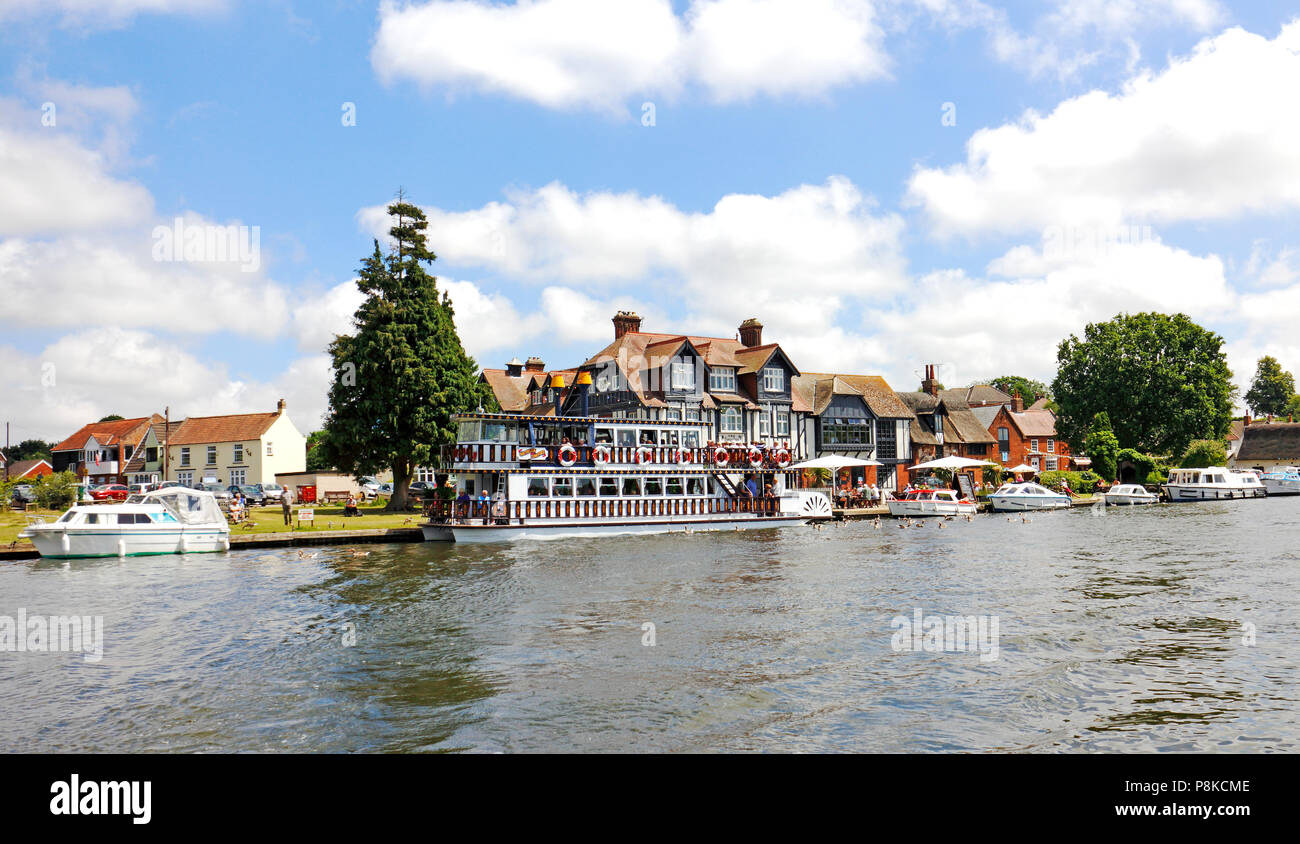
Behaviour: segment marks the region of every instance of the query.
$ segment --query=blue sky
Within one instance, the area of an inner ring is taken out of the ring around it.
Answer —
[[[1285,4],[1174,0],[1072,0],[1011,4],[965,0],[691,0],[539,0],[530,4],[154,0],[16,0],[0,9],[0,361],[6,373],[0,408],[16,437],[57,437],[104,413],[144,414],[170,406],[174,415],[267,410],[284,395],[300,428],[317,428],[328,376],[322,349],[357,303],[349,282],[399,185],[430,213],[435,269],[456,301],[463,340],[483,366],[538,354],[551,364],[576,364],[608,342],[614,309],[636,307],[649,330],[731,335],[743,318],[757,316],[804,370],[882,373],[897,389],[911,389],[927,362],[951,385],[1011,372],[1050,379],[1058,340],[1122,310],[1182,310],[1224,334],[1243,390],[1260,353],[1300,368],[1300,345],[1289,335],[1300,310],[1299,151],[1300,25]],[[195,225],[256,225],[262,247],[256,272],[231,264],[152,261],[155,228],[180,216]],[[344,103],[355,104],[356,125],[342,125]],[[56,125],[41,124],[51,102]]]

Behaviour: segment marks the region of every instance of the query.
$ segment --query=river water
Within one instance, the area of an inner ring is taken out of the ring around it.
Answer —
[[[467,546],[432,543],[338,547],[270,550],[170,557],[0,563],[0,614],[103,616],[103,657],[93,663],[78,653],[0,652],[0,751],[1032,751],[1296,751],[1300,745],[1300,596],[1300,498],[1035,514],[1028,523],[996,514],[905,529],[890,521],[745,532]],[[997,617],[997,652],[909,650],[893,620],[921,615],[959,615]]]

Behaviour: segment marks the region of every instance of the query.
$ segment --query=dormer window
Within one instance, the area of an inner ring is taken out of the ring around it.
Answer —
[[[736,393],[736,376],[734,368],[724,367],[714,367],[710,371],[709,387],[711,391],[715,391],[732,393]]]
[[[692,362],[676,362],[671,364],[671,388],[675,390],[693,391],[696,385],[695,368]]]
[[[784,392],[785,383],[784,370],[779,367],[773,366],[763,368],[763,389],[767,392]]]

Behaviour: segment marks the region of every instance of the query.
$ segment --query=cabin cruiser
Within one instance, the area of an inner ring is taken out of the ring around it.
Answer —
[[[454,475],[455,499],[431,504],[429,520],[421,525],[425,539],[479,542],[785,527],[832,516],[830,502],[824,493],[796,488],[789,446],[707,442],[709,426],[699,421],[617,419],[583,416],[548,417],[503,413],[457,414],[458,443],[442,452],[443,463]]]
[[[961,498],[955,491],[948,489],[918,489],[909,491],[902,498],[890,498],[887,502],[890,514],[897,517],[905,517],[970,515],[976,512],[976,504],[968,499]]]
[[[1159,502],[1159,496],[1146,490],[1141,484],[1121,484],[1111,488],[1101,495],[1106,505],[1136,505],[1153,504]]]
[[[1267,493],[1261,479],[1252,472],[1238,472],[1222,467],[1172,469],[1168,481],[1163,488],[1171,501],[1192,501],[1264,497]]]
[[[53,522],[36,521],[24,528],[18,537],[30,539],[41,556],[56,558],[124,556],[210,552],[230,550],[229,528],[223,513],[211,493],[180,487],[172,487],[147,493],[131,495],[123,502],[74,505]]]
[[[1268,495],[1291,495],[1300,494],[1300,468],[1292,466],[1279,467],[1263,474],[1261,480]]]
[[[1070,507],[1071,499],[1066,495],[1054,492],[1036,483],[1026,482],[1002,484],[990,497],[993,511],[1017,511],[1061,509]]]

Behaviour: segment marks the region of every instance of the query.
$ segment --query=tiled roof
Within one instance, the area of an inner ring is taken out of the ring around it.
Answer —
[[[187,418],[171,436],[169,445],[183,445],[248,441],[259,439],[280,416],[278,412],[260,413]]]
[[[102,446],[115,446],[124,442],[133,446],[145,433],[149,424],[164,420],[160,415],[155,414],[151,417],[142,417],[109,422],[97,422],[88,424],[66,439],[53,447],[51,451],[66,451],[82,449],[92,436]]]
[[[50,466],[49,462],[41,458],[28,459],[15,461],[8,465],[8,476],[10,480],[19,479],[42,464]]]
[[[1046,397],[1041,397],[1036,400],[1026,409],[1034,411],[1042,410],[1046,410],[1048,405],[1049,401]]]
[[[987,406],[972,407],[971,411],[985,429],[990,429],[996,417],[1002,409],[1002,405],[991,405]]]
[[[1239,462],[1250,460],[1275,460],[1300,461],[1300,423],[1256,423],[1244,427],[1241,444],[1235,459]]]
[[[518,411],[523,409],[527,406],[529,399],[527,391],[527,384],[535,373],[529,373],[516,377],[510,377],[504,369],[484,369],[481,374],[482,380],[486,382],[492,390],[497,401],[503,411]]]
[[[1056,437],[1055,415],[1050,410],[1027,410],[1019,413],[1011,412],[1007,413],[1022,435],[1033,437]]]
[[[992,436],[967,404],[965,398],[966,390],[941,391],[938,397],[925,392],[907,392],[897,393],[900,400],[913,409],[916,419],[912,426],[912,439],[914,443],[925,445],[937,445],[937,440],[930,422],[930,416],[940,409],[944,419],[944,444],[967,444],[996,443],[996,438]]]
[[[805,395],[809,410],[818,414],[824,411],[832,394],[859,394],[873,414],[879,418],[910,418],[913,414],[881,376],[828,373],[804,373],[792,380],[792,392],[799,392]],[[830,384],[824,397],[817,390],[817,385],[825,382]]]

